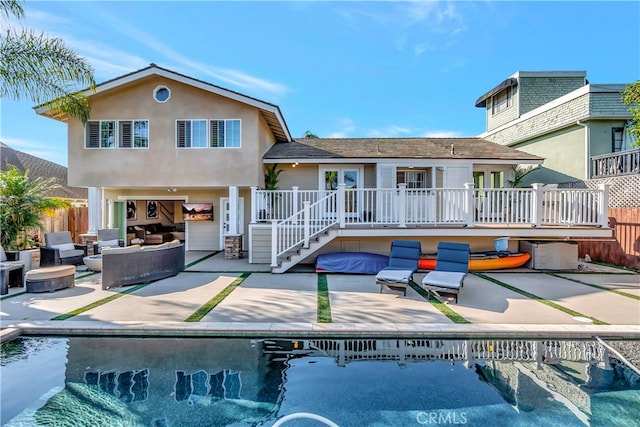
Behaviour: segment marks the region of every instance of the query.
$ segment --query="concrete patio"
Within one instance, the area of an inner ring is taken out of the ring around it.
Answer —
[[[225,260],[222,253],[187,252],[187,269],[177,276],[144,285],[102,290],[100,273],[77,271],[74,287],[50,293],[24,293],[24,288],[10,288],[10,294],[1,298],[0,319],[3,340],[21,334],[199,336],[386,336],[430,335],[434,336],[531,337],[583,338],[598,336],[640,338],[640,275],[624,270],[592,264],[581,264],[581,271],[540,272],[523,268],[470,274],[465,281],[458,303],[434,304],[411,287],[406,295],[378,287],[371,275],[317,274],[310,265],[286,274],[270,274],[267,265],[250,265],[246,259]],[[326,279],[331,322],[318,322],[319,278]],[[225,290],[229,294],[195,321],[187,319]],[[414,278],[418,284],[426,272],[420,272]]]

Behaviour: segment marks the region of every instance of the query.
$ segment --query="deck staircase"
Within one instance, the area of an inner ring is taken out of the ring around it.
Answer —
[[[285,254],[278,258],[279,262],[279,266],[270,268],[272,273],[284,273],[308,257],[312,255],[327,244],[336,238],[338,234],[337,230],[337,226],[333,226],[333,227],[314,237],[309,243],[309,247],[305,248],[301,245],[298,245],[285,253]]]

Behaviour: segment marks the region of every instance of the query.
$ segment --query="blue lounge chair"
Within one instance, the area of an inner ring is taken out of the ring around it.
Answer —
[[[382,288],[385,286],[393,290],[403,290],[406,297],[406,289],[410,281],[413,281],[413,274],[418,270],[418,262],[421,252],[421,245],[419,241],[396,240],[392,242],[389,260],[389,265],[376,274],[376,283],[381,285],[380,292],[382,292]]]
[[[463,243],[439,242],[437,252],[435,270],[428,273],[424,278],[422,282],[422,286],[427,292],[432,293],[437,297],[441,293],[454,295],[456,304],[458,300],[458,295],[468,271],[470,248],[469,244]]]

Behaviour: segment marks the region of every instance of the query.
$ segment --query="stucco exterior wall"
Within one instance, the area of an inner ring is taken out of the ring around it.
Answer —
[[[569,181],[575,179],[583,179],[586,175],[586,156],[585,127],[575,125],[569,128],[563,129],[536,139],[531,140],[521,144],[511,146],[522,151],[537,155],[545,158],[543,166],[525,177],[523,184],[529,184],[534,182],[551,183]]]
[[[91,111],[91,120],[149,120],[149,149],[84,149],[84,126],[76,120],[69,121],[69,185],[102,187],[128,186],[145,187],[189,187],[197,186],[220,187],[231,185],[245,186],[260,185],[263,179],[261,156],[270,142],[265,124],[256,108],[163,77],[153,76],[90,97]],[[176,149],[176,123],[177,119],[241,119],[241,148],[230,148]],[[166,85],[171,91],[171,98],[165,103],[158,103],[153,98],[153,90],[160,85]]]
[[[623,128],[625,124],[625,120],[605,120],[601,121],[589,121],[590,137],[589,135],[590,143],[590,156],[596,156],[602,154],[607,154],[612,152],[612,128]]]

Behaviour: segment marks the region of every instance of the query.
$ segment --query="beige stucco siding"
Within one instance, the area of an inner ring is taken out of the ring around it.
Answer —
[[[69,122],[69,184],[76,186],[112,187],[116,186],[161,187],[171,186],[176,187],[202,186],[217,187],[232,185],[245,186],[260,185],[263,179],[261,157],[272,140],[258,109],[194,87],[156,76],[152,76],[118,88],[91,96],[91,120],[149,120],[149,149],[84,149],[84,127],[80,122],[73,120]],[[226,148],[176,149],[176,121],[180,119],[241,119],[241,148]],[[158,103],[153,98],[153,90],[160,85],[166,85],[171,91],[171,98],[165,103]]]
[[[289,190],[294,186],[298,186],[300,190],[318,190],[318,164],[298,164],[295,168],[290,164],[279,164],[278,168],[284,171],[279,176],[279,189],[284,190]]]

